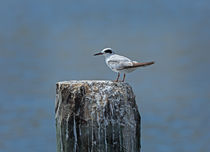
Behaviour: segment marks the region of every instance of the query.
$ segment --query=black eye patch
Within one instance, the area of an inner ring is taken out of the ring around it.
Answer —
[[[106,53],[110,53],[111,55],[112,51],[113,50],[107,50],[103,51]]]

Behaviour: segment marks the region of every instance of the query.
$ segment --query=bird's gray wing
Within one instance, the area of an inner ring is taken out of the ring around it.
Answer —
[[[109,67],[112,69],[118,69],[119,65],[120,65],[120,61],[116,60],[112,60],[114,59],[110,60],[107,62]]]
[[[139,63],[135,61],[134,63],[133,61],[133,65],[129,66],[125,66],[124,69],[128,69],[133,68],[147,66],[155,63],[153,62],[155,61],[149,62],[145,62]]]
[[[126,60],[121,60],[117,59],[119,60],[109,60],[108,63],[110,67],[110,68],[118,70],[121,70],[125,68],[123,67],[132,66],[132,63],[130,61]]]

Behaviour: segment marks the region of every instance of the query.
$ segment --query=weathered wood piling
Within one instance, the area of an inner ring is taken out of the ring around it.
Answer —
[[[55,112],[56,126],[57,148],[57,152],[140,152],[140,115],[135,100],[135,96],[130,85],[128,83],[107,81],[95,81],[85,80],[83,81],[70,81],[58,82],[56,87],[56,103]]]

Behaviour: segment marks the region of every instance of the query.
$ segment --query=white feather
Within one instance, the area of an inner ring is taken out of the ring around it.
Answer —
[[[128,73],[133,71],[137,68],[126,69],[122,69],[127,66],[131,66],[133,65],[133,61],[126,57],[120,55],[114,54],[108,54],[106,55],[105,56],[105,61],[107,65],[112,71],[117,72]]]

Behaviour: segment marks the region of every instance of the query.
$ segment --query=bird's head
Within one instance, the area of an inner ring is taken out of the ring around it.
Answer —
[[[113,54],[113,52],[111,48],[106,48],[104,49],[100,52],[93,55],[95,56],[100,55],[104,55],[105,56]]]

